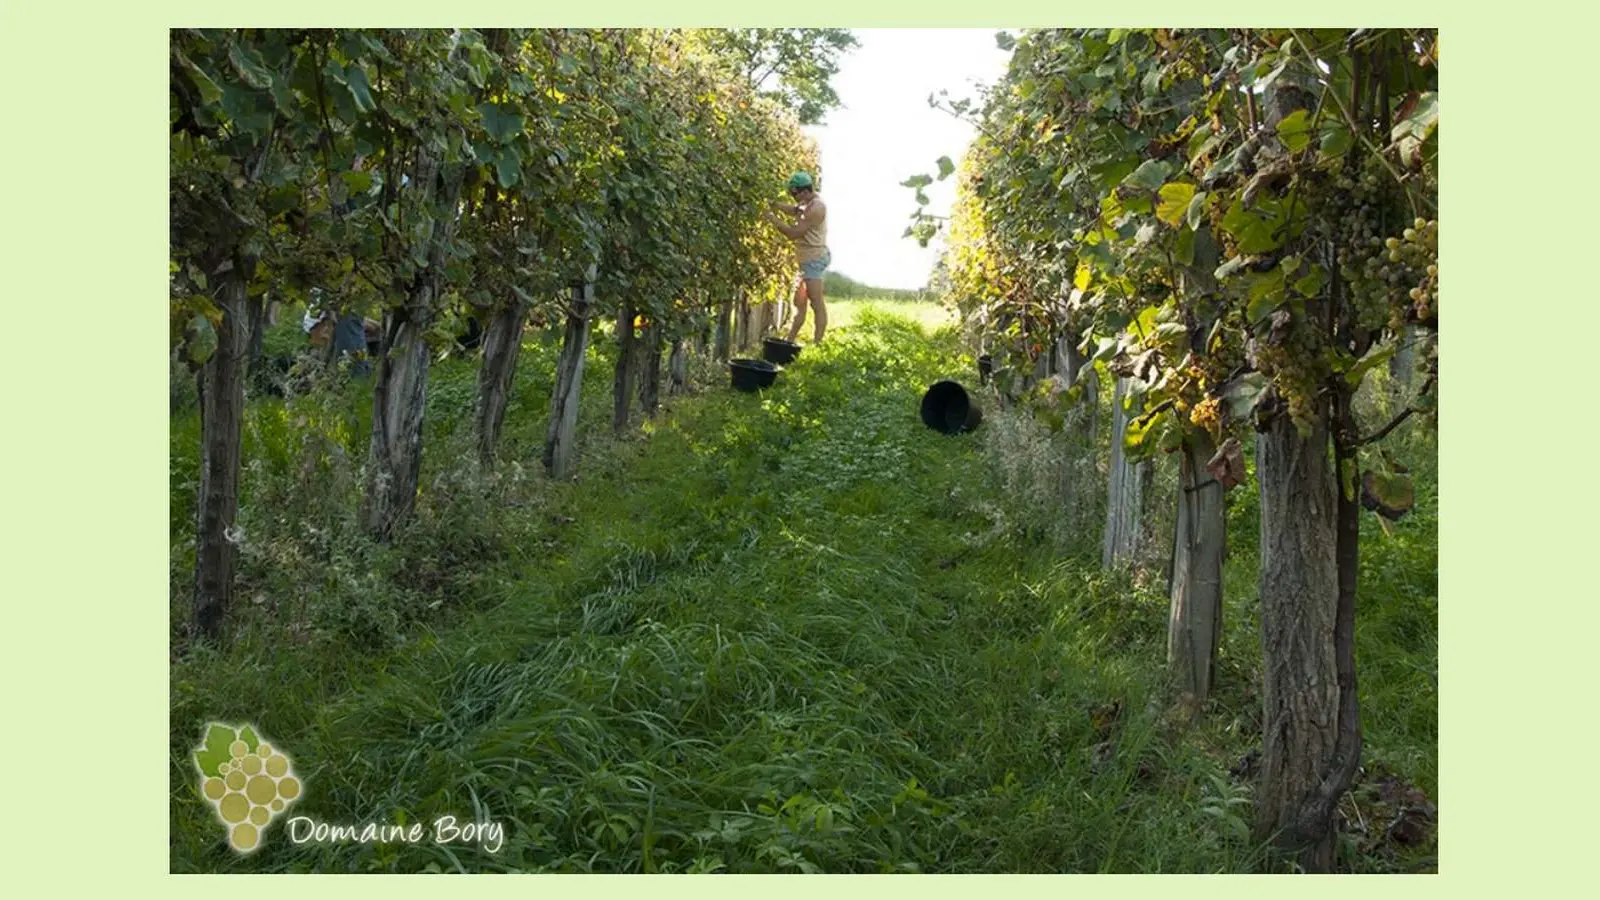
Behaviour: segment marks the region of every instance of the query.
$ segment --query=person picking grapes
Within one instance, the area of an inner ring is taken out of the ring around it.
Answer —
[[[788,191],[796,204],[778,206],[777,210],[793,218],[793,223],[786,222],[775,215],[768,215],[768,221],[794,243],[801,271],[795,294],[796,315],[786,340],[793,343],[804,325],[808,304],[815,313],[814,342],[821,343],[828,323],[824,299],[823,276],[832,259],[826,241],[826,205],[816,189],[811,174],[802,171],[794,174],[788,181]]]

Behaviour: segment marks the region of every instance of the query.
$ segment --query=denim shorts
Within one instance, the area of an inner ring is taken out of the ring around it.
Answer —
[[[826,250],[822,256],[814,260],[801,263],[801,271],[803,279],[812,280],[821,279],[825,271],[831,262],[831,253]]]

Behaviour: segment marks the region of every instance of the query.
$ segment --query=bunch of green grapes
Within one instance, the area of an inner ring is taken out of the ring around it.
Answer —
[[[243,740],[235,740],[230,747],[230,759],[220,764],[216,773],[207,773],[201,784],[202,794],[215,808],[228,830],[230,846],[241,852],[251,852],[259,846],[261,833],[274,817],[283,811],[300,796],[301,786],[291,769],[287,756],[262,743],[252,753]]]
[[[1241,341],[1233,334],[1226,334],[1213,341],[1207,355],[1198,361],[1206,389],[1211,390],[1222,386],[1245,362],[1244,348]]]
[[[1403,316],[1413,321],[1428,323],[1436,321],[1438,308],[1438,221],[1418,218],[1397,238],[1391,237],[1386,242],[1390,262],[1404,266],[1412,285],[1408,293],[1409,305],[1396,309],[1396,319],[1403,323]]]
[[[1321,386],[1327,375],[1324,359],[1324,340],[1320,332],[1300,316],[1296,314],[1286,328],[1257,341],[1254,354],[1255,367],[1270,380],[1296,426],[1303,431],[1309,430],[1319,416],[1317,404]]]
[[[1330,236],[1337,248],[1336,259],[1341,276],[1347,286],[1357,328],[1375,333],[1390,324],[1401,290],[1409,274],[1398,260],[1390,260],[1382,233],[1383,211],[1389,199],[1384,192],[1385,181],[1376,161],[1369,158],[1356,173],[1341,173],[1334,179]]]

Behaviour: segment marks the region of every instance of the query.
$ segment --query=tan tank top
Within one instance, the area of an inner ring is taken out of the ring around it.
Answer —
[[[795,242],[799,262],[808,262],[820,258],[827,253],[827,242],[826,207],[819,194],[803,207],[804,211],[800,223],[808,227]]]

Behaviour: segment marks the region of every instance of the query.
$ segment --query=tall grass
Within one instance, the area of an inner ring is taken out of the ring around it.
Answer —
[[[535,471],[554,350],[534,342],[520,365],[504,463],[492,474],[470,462],[470,363],[446,361],[430,386],[428,473],[417,525],[392,547],[370,545],[354,525],[366,400],[359,383],[291,401],[257,400],[249,412],[244,605],[233,645],[221,652],[184,644],[172,670],[171,867],[176,871],[922,872],[1245,871],[1261,861],[1247,834],[1249,786],[1227,770],[1255,742],[1249,541],[1230,557],[1229,663],[1208,726],[1185,732],[1162,716],[1165,597],[1028,528],[990,466],[1002,429],[946,438],[920,426],[917,401],[931,381],[974,371],[950,326],[932,330],[884,305],[830,305],[850,317],[760,396],[732,393],[721,379],[670,406],[631,440],[590,439],[577,483],[553,485]],[[1423,510],[1393,538],[1370,535],[1361,643],[1370,757],[1433,790],[1433,695],[1417,690],[1434,668],[1431,512]],[[258,854],[235,858],[195,790],[189,753],[209,719],[252,722],[292,757],[308,788],[293,812],[336,824],[489,817],[508,826],[499,853],[471,844],[293,845],[275,824]],[[588,435],[605,434],[609,371],[598,347],[581,421]],[[184,515],[174,511],[174,622],[183,620]],[[192,435],[179,418],[173,430],[175,510]],[[1359,857],[1353,868],[1380,869],[1392,861]]]

